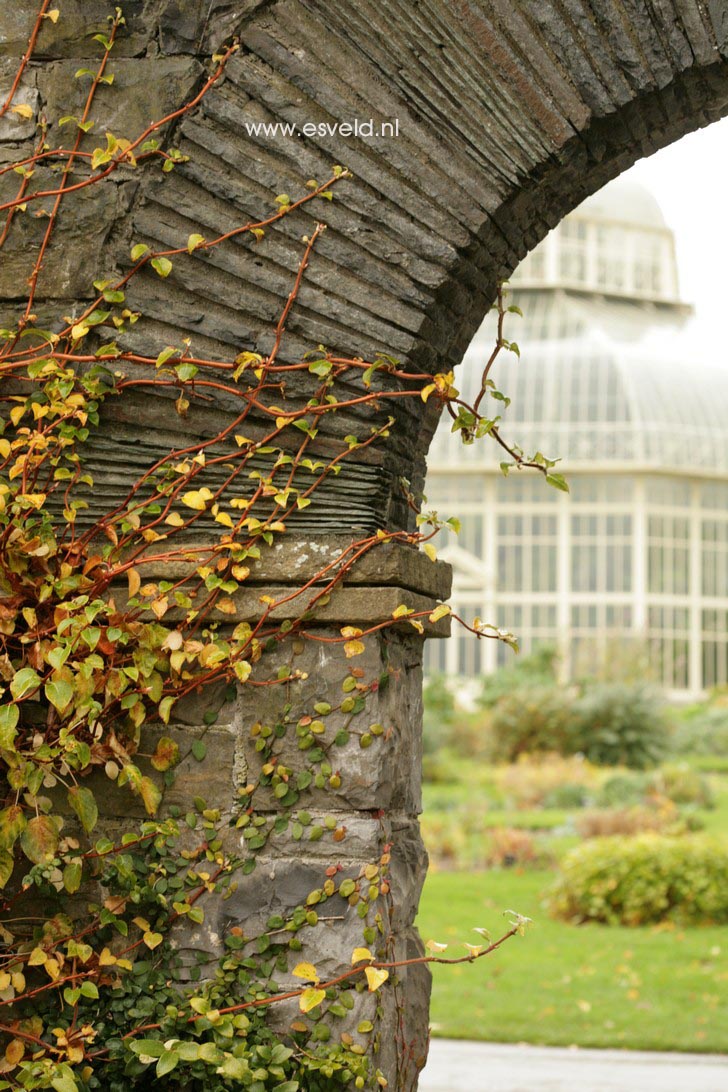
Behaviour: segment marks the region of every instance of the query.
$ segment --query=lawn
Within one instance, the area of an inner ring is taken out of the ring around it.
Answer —
[[[495,936],[506,930],[502,910],[513,909],[535,920],[525,938],[514,937],[499,951],[473,965],[433,966],[434,982],[431,1015],[434,1035],[508,1042],[728,1053],[728,930],[724,927],[679,928],[651,927],[629,929],[592,925],[578,927],[552,921],[541,905],[542,892],[552,880],[553,872],[505,869],[478,873],[432,873],[426,881],[418,922],[423,938],[450,944],[449,954],[462,954],[461,942],[479,943],[472,929],[484,925]]]

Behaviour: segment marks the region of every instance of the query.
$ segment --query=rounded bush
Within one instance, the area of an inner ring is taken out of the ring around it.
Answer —
[[[651,786],[653,790],[677,804],[686,804],[709,808],[715,807],[715,800],[709,781],[703,774],[684,763],[670,763],[662,766],[650,776]]]
[[[678,754],[728,757],[728,707],[720,705],[705,710],[689,719],[678,724],[673,735],[673,749]]]
[[[516,689],[501,697],[492,711],[491,722],[493,760],[510,762],[516,760],[520,755],[553,752],[563,755],[570,752],[569,742],[571,730],[573,693],[551,685],[544,686],[530,685]]]
[[[641,685],[633,686],[617,683],[605,683],[588,688],[573,705],[571,749],[583,753],[594,765],[623,766],[640,770],[655,766],[665,754],[669,745],[668,729],[661,706],[654,694]]]
[[[648,833],[629,838],[608,837],[589,840],[568,853],[561,863],[560,875],[549,896],[549,907],[553,916],[573,922],[600,922],[633,926],[670,920],[685,924],[728,922],[728,840],[702,835],[667,836]]]
[[[650,781],[648,775],[637,773],[616,773],[604,781],[597,794],[596,803],[598,807],[623,807],[643,803],[650,788]]]

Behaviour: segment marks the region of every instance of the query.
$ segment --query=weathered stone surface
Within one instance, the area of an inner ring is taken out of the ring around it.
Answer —
[[[103,191],[83,190],[65,202],[39,282],[38,314],[43,324],[76,311],[97,274],[126,269],[131,239],[161,246],[182,245],[191,231],[212,235],[270,213],[274,193],[300,194],[306,177],[326,178],[333,162],[349,165],[355,177],[337,189],[334,202],[287,217],[260,248],[247,238],[178,263],[167,280],[144,272],[128,297],[147,315],[127,343],[153,353],[188,336],[201,356],[230,359],[242,349],[267,352],[300,257],[300,239],[320,217],[328,224],[287,324],[280,360],[292,361],[318,342],[349,356],[393,351],[408,370],[439,371],[457,364],[502,277],[578,202],[640,157],[728,112],[728,0],[665,0],[650,4],[573,0],[338,0],[125,0],[126,27],[111,58],[116,83],[99,94],[100,122],[82,147],[95,148],[106,124],[125,137],[158,118],[199,87],[208,55],[236,34],[243,44],[222,81],[195,111],[162,136],[192,158],[161,182],[160,170],[120,173]],[[165,806],[183,806],[186,794],[213,795],[225,815],[236,816],[245,782],[260,767],[253,725],[296,718],[279,745],[280,761],[299,769],[296,722],[323,693],[338,706],[342,681],[357,662],[376,675],[390,671],[390,688],[373,693],[350,726],[382,722],[386,730],[363,750],[354,734],[335,751],[342,784],[332,793],[310,789],[307,804],[317,814],[330,810],[347,835],[337,848],[343,868],[353,870],[391,838],[397,895],[387,909],[390,951],[406,957],[421,951],[412,924],[425,860],[411,820],[419,808],[420,638],[404,625],[372,641],[365,655],[347,663],[339,644],[319,643],[292,657],[309,675],[293,689],[243,687],[231,702],[222,689],[189,697],[168,730],[183,748],[204,732],[209,751],[203,764],[186,756]],[[437,423],[437,406],[416,397],[397,399],[389,442],[358,453],[288,527],[305,541],[268,552],[237,604],[241,616],[254,617],[263,589],[284,593],[364,532],[413,526],[401,479],[417,494],[424,486],[426,449]],[[135,393],[104,412],[102,433],[88,452],[96,479],[86,519],[90,522],[166,449],[212,436],[235,409],[230,399],[193,407],[183,421],[167,397]],[[448,575],[413,552],[389,546],[365,559],[311,625],[318,637],[335,636],[342,625],[386,620],[401,599],[419,607],[448,595]],[[73,113],[83,92],[73,73],[99,55],[92,36],[113,10],[113,2],[64,0],[58,24],[44,23],[17,100],[49,115]],[[254,921],[295,902],[321,871],[332,844],[292,840],[288,831],[271,839],[259,868],[198,935],[181,936],[180,943],[214,950],[233,920]],[[413,1073],[425,1057],[429,976],[421,967],[402,972],[400,987],[382,995],[387,1029],[379,1054],[392,1088],[415,1089]],[[43,236],[45,220],[29,212],[15,217],[0,268],[0,327],[9,320]],[[36,18],[36,0],[23,0],[0,8],[0,102]],[[390,411],[384,402],[333,417],[312,449],[331,459],[347,433],[363,433]],[[0,120],[0,160],[4,166],[33,147],[35,124],[12,115]],[[316,956],[329,968],[345,962],[356,930],[346,916],[322,931]],[[331,125],[354,120],[399,121],[398,137],[345,138]],[[248,130],[250,123],[321,124],[310,137]],[[15,192],[17,175],[0,175],[0,203]],[[280,647],[257,665],[261,673],[283,665]],[[326,738],[344,723],[339,711],[324,717]],[[264,790],[257,801],[273,818],[277,804]],[[309,397],[298,380],[290,379],[289,397]],[[295,1004],[272,1017],[291,1022]]]
[[[285,647],[265,658],[267,675],[274,677],[278,664],[290,663],[309,677],[285,686],[275,686],[255,691],[243,688],[241,696],[241,738],[250,775],[257,775],[262,765],[255,746],[261,724],[272,728],[281,721],[289,725],[287,733],[276,745],[279,762],[293,771],[292,780],[307,767],[308,750],[300,750],[296,726],[301,717],[311,716],[323,730],[314,743],[325,748],[328,762],[342,779],[339,789],[309,787],[306,796],[316,807],[370,811],[399,809],[408,815],[420,811],[421,743],[421,638],[388,634],[367,639],[365,653],[347,661],[342,646],[302,641],[291,662],[290,650]],[[343,712],[338,708],[348,696],[357,697],[359,692],[342,689],[354,666],[361,670],[363,682],[374,681],[378,688],[372,693],[361,693],[362,712]],[[265,791],[257,790],[256,806],[275,810],[277,804]],[[319,717],[313,705],[327,701],[334,711]],[[334,741],[340,731],[347,731],[349,741],[339,746]],[[330,637],[337,633],[322,629],[321,636]],[[368,737],[369,746],[361,747],[362,737]]]

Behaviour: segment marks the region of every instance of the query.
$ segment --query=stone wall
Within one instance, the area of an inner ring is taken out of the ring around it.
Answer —
[[[263,247],[238,239],[178,268],[166,281],[144,272],[135,282],[130,301],[145,313],[144,344],[157,349],[190,336],[199,355],[226,360],[243,348],[266,353],[314,215],[329,224],[289,321],[282,359],[290,361],[319,342],[348,355],[392,352],[406,365],[436,372],[457,363],[491,299],[495,284],[573,206],[636,159],[728,111],[728,0],[622,3],[606,0],[281,0],[126,0],[127,28],[113,54],[114,87],[102,92],[98,127],[129,138],[199,90],[209,53],[236,34],[242,43],[223,80],[191,115],[169,126],[165,137],[191,159],[167,178],[121,170],[110,185],[81,191],[68,199],[41,276],[38,313],[78,313],[94,276],[123,273],[131,242],[178,246],[193,231],[209,236],[269,212],[275,192],[301,193],[307,177],[326,178],[332,163],[344,163],[354,174],[329,206],[287,217]],[[366,750],[354,743],[341,751],[341,788],[310,799],[311,815],[326,811],[345,832],[339,859],[353,873],[393,842],[393,877],[385,912],[397,954],[421,951],[412,924],[425,865],[415,819],[419,806],[420,639],[410,631],[377,636],[366,653],[372,672],[387,662],[391,684],[363,713],[392,730]],[[259,586],[293,587],[319,558],[364,531],[412,524],[399,482],[402,476],[420,489],[437,409],[400,399],[390,441],[359,453],[299,519],[295,553],[275,555],[257,578]],[[82,93],[74,72],[98,52],[90,37],[114,6],[94,0],[59,0],[60,22],[44,24],[17,101],[30,105],[34,118],[0,120],[0,167],[31,149],[38,117],[73,113]],[[166,400],[151,393],[108,411],[93,455],[97,484],[90,511],[119,493],[127,477],[177,441],[208,436],[228,407],[220,404],[182,420]],[[279,691],[225,703],[207,732],[208,758],[184,765],[166,806],[195,795],[201,781],[233,815],[256,755],[250,733],[254,724],[281,716]],[[447,595],[447,576],[410,550],[394,550],[353,572],[350,585],[313,622],[322,635],[342,625],[385,620],[402,600],[420,607]],[[273,839],[259,866],[271,881],[263,889],[252,875],[220,909],[207,934],[184,942],[213,945],[226,925],[295,903],[314,882],[332,847],[282,834]],[[391,1076],[406,1043],[418,1064],[425,1055],[428,976],[418,969],[387,1002],[394,1035],[381,1046]],[[17,217],[0,266],[0,326],[24,291],[28,265],[43,238],[43,218]],[[347,122],[354,120],[399,121],[399,136],[357,140],[328,132],[309,139],[249,133],[246,122]],[[19,0],[0,9],[0,99],[26,46],[36,0]],[[348,669],[339,651],[301,652],[317,692],[336,693]],[[328,970],[346,961],[355,933],[346,922],[325,932],[319,963]],[[212,698],[205,694],[172,729],[186,739],[197,730]],[[330,454],[353,423],[348,418],[317,443]],[[356,427],[381,420],[382,409],[351,415]],[[240,619],[256,612],[253,593],[237,603]],[[13,174],[0,177],[0,198],[15,191]],[[305,686],[291,700],[306,702]]]

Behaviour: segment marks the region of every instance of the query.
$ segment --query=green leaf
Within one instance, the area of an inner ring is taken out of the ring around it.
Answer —
[[[202,761],[206,755],[206,745],[203,740],[198,739],[193,742],[191,749],[193,755],[197,761]]]
[[[139,793],[141,796],[148,814],[154,816],[156,813],[162,798],[162,794],[159,788],[151,778],[147,777],[142,777],[139,786]]]
[[[321,359],[311,362],[308,369],[310,373],[322,377],[328,376],[334,365],[329,361]]]
[[[180,1061],[180,1057],[176,1050],[166,1050],[159,1059],[156,1066],[156,1073],[157,1077],[161,1077],[172,1071]]]
[[[41,680],[34,668],[27,667],[19,670],[14,676],[10,683],[10,690],[13,697],[18,701],[28,694],[39,688]]]
[[[52,860],[55,856],[58,844],[58,831],[56,825],[49,816],[40,815],[31,819],[22,833],[20,843],[23,851],[30,861],[36,864],[45,864]]]
[[[12,874],[14,866],[14,859],[12,853],[6,850],[0,850],[0,888],[5,887]]]
[[[168,277],[173,268],[172,263],[168,258],[159,256],[152,259],[151,264],[154,269],[160,277],[164,278]]]
[[[190,362],[185,362],[175,366],[175,371],[179,379],[186,382],[192,379],[197,375],[199,370],[198,367]]]
[[[166,736],[160,738],[157,744],[154,754],[152,755],[151,762],[154,768],[161,772],[168,770],[179,761],[179,748],[176,742]]]
[[[563,475],[555,473],[550,473],[546,475],[546,482],[560,491],[569,492],[569,485]]]
[[[0,812],[0,847],[10,850],[27,825],[27,820],[23,809],[18,805],[12,805]]]
[[[167,725],[169,722],[171,710],[177,699],[173,696],[167,696],[160,702],[158,710],[160,719]]]
[[[66,891],[70,894],[75,893],[80,887],[82,876],[82,865],[78,862],[71,862],[64,867],[63,874],[63,883]]]
[[[94,828],[98,819],[98,808],[93,794],[89,789],[77,786],[73,786],[68,792],[68,802],[78,817],[86,833],[90,833]]]
[[[156,367],[162,367],[178,350],[172,346],[166,346],[159,354],[156,360]]]
[[[134,246],[131,250],[131,257],[132,261],[137,261],[144,256],[149,253],[149,248],[146,244],[140,243]]]
[[[58,680],[47,683],[44,688],[45,694],[47,698],[59,713],[63,713],[72,701],[74,692],[70,683],[65,680]]]
[[[17,705],[4,705],[0,707],[0,749],[12,750],[14,746],[14,741],[17,734],[16,728],[19,718],[19,710]]]
[[[166,1052],[163,1044],[160,1040],[146,1039],[133,1041],[129,1046],[132,1052],[139,1056],[145,1056],[155,1058],[160,1058]]]
[[[78,1092],[78,1086],[70,1071],[51,1078],[51,1087],[57,1092]]]
[[[198,247],[206,241],[203,236],[194,232],[188,238],[187,245],[187,249],[190,254]]]

